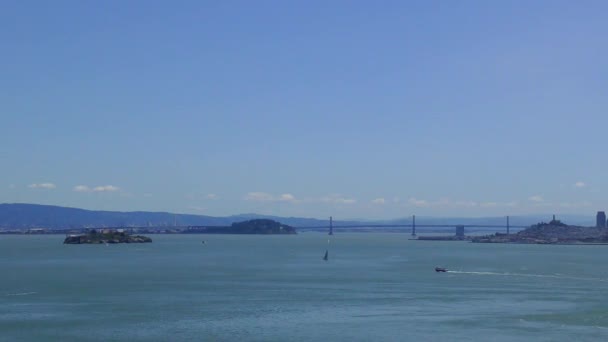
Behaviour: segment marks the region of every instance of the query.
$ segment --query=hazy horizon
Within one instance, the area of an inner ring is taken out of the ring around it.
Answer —
[[[567,221],[564,223],[578,224],[586,219],[591,224],[595,224],[595,213],[589,214],[582,214],[562,213],[558,214],[536,213],[531,214],[519,215],[508,215],[512,219],[540,219],[545,218],[548,223],[554,214],[557,220]],[[423,220],[432,220],[461,219],[476,220],[506,218],[507,215],[498,216],[459,216],[455,215],[447,216],[423,215],[415,215],[420,224]],[[254,216],[272,216],[277,217],[322,220],[329,220],[329,217],[299,216],[284,216],[271,214],[250,212],[243,212],[241,213],[234,213],[226,215],[205,215],[211,217]],[[398,221],[411,219],[412,215],[407,216],[386,218],[360,217],[333,217],[334,222],[345,221],[371,222],[384,221]],[[145,210],[130,211],[126,210],[109,210],[115,212],[125,212],[123,213],[136,212],[165,213],[179,215],[203,215],[195,213]],[[75,207],[71,207],[57,206],[63,208],[80,209],[90,211],[106,211],[93,208]],[[0,205],[6,204],[11,205],[45,205],[37,203],[0,203]],[[568,222],[567,219],[573,219],[577,222]]]

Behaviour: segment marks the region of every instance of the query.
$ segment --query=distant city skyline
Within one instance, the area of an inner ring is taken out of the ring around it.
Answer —
[[[199,1],[163,2],[3,2],[0,12],[2,51],[0,162],[0,203],[35,203],[101,210],[174,212],[220,216],[243,213],[322,218],[332,215],[341,219],[390,219],[415,215],[472,217],[537,214],[579,214],[592,216],[608,208],[608,179],[605,175],[608,153],[608,74],[606,38],[608,2],[600,1],[572,2],[547,0],[528,3],[468,1],[460,2],[419,1],[374,3],[362,2],[203,2]]]

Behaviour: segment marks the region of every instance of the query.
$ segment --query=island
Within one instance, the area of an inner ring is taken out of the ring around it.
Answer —
[[[98,231],[94,229],[85,234],[77,235],[71,235],[66,237],[63,243],[66,244],[104,244],[127,243],[145,243],[152,242],[151,238],[145,236],[135,235],[131,235],[123,231],[111,230],[106,230]]]
[[[265,235],[276,234],[297,234],[296,229],[295,228],[270,219],[255,219],[246,221],[234,223],[229,226],[223,226],[207,227],[203,226],[199,227],[190,227],[182,233],[219,234],[261,234]]]
[[[554,219],[547,223],[543,222],[533,225],[515,234],[496,233],[491,235],[473,237],[471,241],[475,243],[511,243],[534,244],[608,244],[608,229],[600,227],[586,227],[569,225]]]

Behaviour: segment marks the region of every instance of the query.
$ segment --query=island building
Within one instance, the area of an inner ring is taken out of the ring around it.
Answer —
[[[598,211],[596,218],[596,227],[599,228],[606,228],[606,223],[607,223],[606,219],[606,215],[604,211]]]

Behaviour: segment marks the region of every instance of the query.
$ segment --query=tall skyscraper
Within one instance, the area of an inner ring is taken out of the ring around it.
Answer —
[[[596,227],[601,228],[606,228],[606,215],[604,211],[598,211],[596,218]]]

